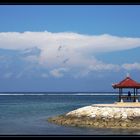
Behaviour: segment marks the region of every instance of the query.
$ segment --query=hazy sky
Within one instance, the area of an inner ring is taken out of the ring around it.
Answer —
[[[140,9],[140,5],[14,5],[0,5],[0,91],[116,91],[112,88],[111,84],[119,81],[125,78],[126,73],[130,73],[130,76],[135,80],[140,82]]]

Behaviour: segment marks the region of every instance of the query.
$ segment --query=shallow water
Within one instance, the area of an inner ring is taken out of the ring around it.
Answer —
[[[77,95],[69,94],[65,93],[61,95],[50,95],[52,94],[46,95],[45,93],[41,95],[20,95],[22,96],[16,95],[0,95],[0,135],[54,135],[138,135],[140,134],[140,130],[128,129],[118,129],[114,128],[114,129],[92,128],[85,128],[65,126],[56,125],[51,123],[47,122],[47,118],[50,117],[66,113],[77,108],[93,104],[102,103],[112,103],[116,101],[118,96],[114,95]]]

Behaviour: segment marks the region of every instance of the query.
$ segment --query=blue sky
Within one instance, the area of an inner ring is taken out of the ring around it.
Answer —
[[[76,91],[114,91],[111,86],[112,83],[117,82],[125,78],[126,73],[130,73],[132,78],[140,82],[140,54],[139,56],[140,48],[140,5],[14,5],[0,5],[0,91]]]

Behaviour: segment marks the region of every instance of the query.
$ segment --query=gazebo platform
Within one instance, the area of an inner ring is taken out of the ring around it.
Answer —
[[[140,102],[116,102],[113,104],[94,104],[91,106],[104,107],[125,107],[134,108],[132,107],[136,108],[140,108]]]

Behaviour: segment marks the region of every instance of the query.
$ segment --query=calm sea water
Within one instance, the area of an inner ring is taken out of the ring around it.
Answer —
[[[66,113],[77,108],[93,104],[102,103],[112,103],[116,101],[118,96],[114,95],[86,95],[86,93],[83,95],[67,94],[67,93],[56,95],[58,94],[41,94],[33,95],[35,94],[29,95],[28,93],[25,95],[0,95],[0,135],[127,135],[138,135],[140,134],[140,130],[122,129],[117,129],[87,128],[73,127],[56,125],[51,123],[47,122],[47,118],[50,117]]]

